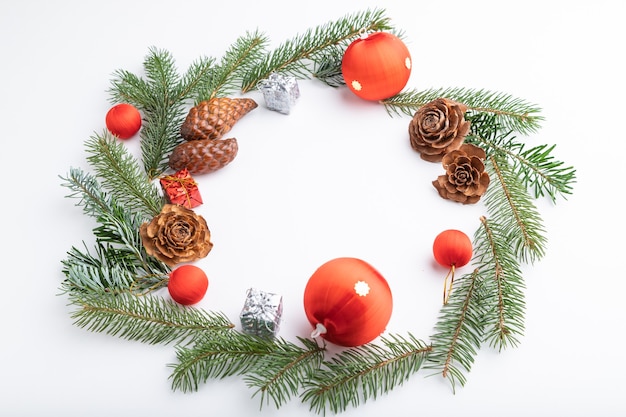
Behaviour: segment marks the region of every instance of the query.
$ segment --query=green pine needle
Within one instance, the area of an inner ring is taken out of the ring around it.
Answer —
[[[206,86],[199,90],[195,103],[217,97],[225,97],[234,95],[239,93],[242,81],[246,74],[251,71],[262,58],[265,52],[265,48],[269,41],[267,37],[257,31],[255,31],[238,38],[225,53],[219,64],[215,66],[212,76]]]
[[[309,78],[311,74],[310,62],[322,63],[328,58],[327,50],[341,45],[346,46],[349,42],[357,37],[361,31],[391,30],[389,18],[385,17],[385,11],[381,9],[374,9],[347,15],[337,20],[313,28],[282,43],[275,49],[264,56],[260,62],[245,75],[241,88],[244,93],[255,89],[260,81],[267,78],[274,72],[280,72],[290,74],[298,78]]]
[[[113,103],[126,102],[135,105],[143,114],[143,122],[140,134],[142,158],[144,169],[150,180],[156,178],[168,169],[169,154],[182,140],[179,133],[179,129],[186,115],[188,102],[201,94],[201,91],[210,85],[214,70],[212,58],[201,58],[192,64],[183,76],[179,74],[172,56],[168,51],[151,48],[144,61],[144,77],[124,70],[116,71],[109,92]]]
[[[474,144],[484,149],[488,155],[492,155],[508,160],[522,185],[530,191],[535,198],[547,196],[555,203],[558,196],[565,197],[573,192],[572,184],[576,182],[576,170],[571,166],[567,166],[561,161],[557,160],[553,154],[556,145],[543,144],[527,148],[525,143],[521,142],[509,131],[505,130],[499,123],[495,116],[486,114],[478,114],[467,117],[471,124],[471,129],[466,141]]]
[[[170,269],[165,264],[147,255],[143,247],[139,233],[140,224],[145,220],[144,215],[128,210],[118,203],[111,195],[104,192],[97,178],[79,169],[72,169],[62,184],[70,190],[68,197],[78,199],[77,205],[82,206],[85,213],[95,218],[98,225],[93,229],[96,239],[95,250],[93,254],[87,250],[81,251],[74,247],[68,253],[68,258],[62,262],[67,279],[65,283],[66,291],[94,289],[99,290],[104,289],[129,290],[144,292],[163,287]],[[125,183],[111,187],[123,193]],[[130,192],[124,197],[129,200]]]
[[[89,154],[87,158],[89,162],[94,168],[97,176],[102,179],[102,185],[125,210],[134,212],[142,215],[149,219],[160,212],[164,202],[157,189],[142,170],[137,160],[131,155],[126,147],[112,135],[106,131],[101,135],[92,137],[86,143],[86,147]]]
[[[322,368],[311,374],[311,380],[307,381],[302,396],[302,400],[309,403],[310,409],[319,414],[324,414],[328,411],[335,413],[343,412],[350,406],[357,407],[368,400],[377,398],[405,382],[408,378],[420,369],[426,356],[432,348],[410,334],[406,337],[395,335],[381,338],[384,348],[372,343],[345,350],[324,363]]]
[[[541,110],[538,106],[507,94],[480,89],[462,88],[442,88],[419,91],[414,89],[404,91],[393,97],[382,101],[390,114],[405,114],[413,117],[418,108],[438,98],[447,98],[467,105],[469,114],[485,114],[492,115],[496,118],[496,122],[505,130],[517,131],[523,134],[529,134],[538,131],[543,118],[540,114]]]
[[[154,296],[137,296],[127,292],[116,293],[92,291],[94,292],[74,292],[70,294],[70,302],[78,309],[71,314],[75,325],[93,332],[100,332],[126,339],[151,344],[168,344],[173,342],[180,343],[194,339],[207,332],[217,332],[229,329],[234,326],[226,317],[218,313],[208,312],[192,307],[186,307],[169,300]]]
[[[545,229],[540,215],[521,179],[508,163],[506,159],[491,155],[486,166],[491,179],[491,183],[484,197],[485,204],[491,220],[503,226],[503,233],[507,235],[508,250],[521,261],[528,262],[533,262],[544,257],[546,242]]]
[[[432,343],[432,351],[427,358],[427,363],[423,368],[434,370],[448,380],[454,391],[457,383],[463,386],[466,382],[465,373],[470,371],[482,341],[484,328],[483,317],[483,310],[480,293],[482,278],[477,271],[454,280],[455,284],[447,303],[442,306],[438,320],[435,326],[435,334],[431,337]]]
[[[263,338],[232,330],[233,331],[207,334],[197,339],[192,346],[177,346],[177,364],[171,364],[173,371],[170,377],[172,381],[172,389],[185,392],[196,391],[202,383],[206,383],[209,379],[222,378],[237,375],[247,375],[249,386],[257,386],[262,392],[262,399],[266,395],[272,396],[277,404],[282,404],[285,398],[284,387],[276,383],[292,383],[295,377],[288,374],[295,372],[296,378],[300,371],[295,369],[285,371],[284,364],[287,357],[286,362],[303,366],[305,370],[312,365],[306,363],[311,360],[315,363],[315,352],[319,353],[320,349],[307,344],[307,349],[298,348],[294,345],[281,339],[275,339]],[[268,364],[268,358],[282,358],[279,364]]]
[[[302,348],[281,339],[275,345],[275,349],[260,358],[256,366],[247,373],[244,380],[248,386],[256,389],[253,396],[260,395],[260,401],[261,407],[271,400],[276,408],[280,407],[293,397],[298,395],[302,387],[303,381],[309,380],[319,369],[323,360],[324,348],[318,346],[316,342],[308,339],[297,338],[305,346]]]
[[[483,283],[482,302],[485,313],[483,320],[485,329],[484,340],[491,346],[501,350],[509,346],[517,346],[524,331],[525,311],[525,301],[524,292],[525,286],[517,258],[511,249],[509,228],[482,217],[482,227],[478,229],[475,238],[475,254],[474,261],[478,268]]]
[[[142,274],[143,269],[135,261],[135,253],[127,249],[104,244],[98,241],[95,246],[95,255],[86,248],[82,251],[74,247],[68,252],[68,258],[62,261],[63,269],[66,279],[62,287],[66,293],[93,291],[97,292],[108,291],[116,292],[125,291],[133,287],[138,276]],[[164,272],[160,274],[152,274],[154,280],[162,280],[168,276]]]

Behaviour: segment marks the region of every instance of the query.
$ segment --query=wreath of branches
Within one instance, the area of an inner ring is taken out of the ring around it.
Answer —
[[[554,145],[528,146],[516,137],[538,131],[543,120],[540,107],[504,93],[462,88],[406,90],[382,102],[391,117],[412,116],[423,104],[442,96],[465,104],[472,128],[466,140],[486,150],[486,166],[492,181],[483,199],[487,215],[481,218],[473,237],[473,271],[458,278],[448,303],[442,306],[429,343],[410,334],[391,334],[380,337],[380,342],[347,349],[332,355],[314,339],[298,338],[296,343],[279,338],[270,340],[240,332],[225,314],[180,305],[150,294],[165,285],[171,268],[146,254],[139,235],[139,226],[158,213],[165,202],[152,181],[166,170],[168,154],[182,141],[178,131],[190,103],[251,90],[272,72],[282,72],[302,79],[315,78],[333,87],[342,87],[341,58],[346,46],[363,31],[397,31],[381,8],[348,15],[307,31],[268,51],[268,38],[260,32],[249,32],[236,40],[220,59],[201,57],[180,75],[170,52],[151,47],[144,61],[144,74],[139,75],[123,70],[115,71],[109,92],[112,103],[127,102],[139,108],[144,116],[141,134],[141,160],[136,159],[107,130],[88,139],[85,144],[92,172],[73,167],[60,179],[84,214],[97,220],[94,249],[71,247],[62,263],[62,293],[68,297],[75,326],[146,344],[173,344],[178,362],[170,364],[172,390],[195,391],[209,379],[240,376],[262,405],[271,404],[278,408],[296,396],[318,414],[337,413],[362,404],[394,389],[422,369],[446,378],[453,388],[464,384],[479,349],[485,345],[501,350],[518,344],[524,330],[524,283],[520,264],[541,260],[546,250],[545,230],[534,200],[545,196],[554,202],[572,193],[576,170],[553,157]]]

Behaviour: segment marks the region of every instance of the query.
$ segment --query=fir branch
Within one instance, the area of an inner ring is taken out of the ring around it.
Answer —
[[[66,197],[79,199],[77,206],[83,206],[83,212],[95,218],[99,225],[94,231],[98,239],[123,245],[131,248],[141,246],[137,231],[142,220],[141,216],[127,210],[120,206],[115,199],[103,191],[101,185],[95,177],[79,169],[71,169],[68,177],[64,178],[65,182],[62,185],[70,189],[71,193]]]
[[[515,131],[525,134],[533,133],[539,130],[540,124],[544,119],[540,114],[541,110],[538,106],[507,94],[480,89],[462,88],[442,88],[419,91],[414,89],[404,91],[393,97],[382,101],[389,114],[393,115],[405,114],[412,117],[419,107],[441,97],[446,98],[465,104],[468,108],[468,114],[489,114],[495,116],[497,122],[502,129]]]
[[[235,326],[224,316],[217,313],[208,312],[192,307],[186,307],[160,297],[148,296],[137,296],[127,292],[114,294],[107,292],[91,291],[93,292],[75,292],[70,294],[70,303],[79,308],[70,316],[75,320],[74,324],[93,332],[100,332],[126,339],[151,344],[168,344],[172,342],[181,343],[198,337],[207,332],[220,332]]]
[[[67,188],[71,191],[65,198],[75,198],[79,200],[75,205],[82,206],[84,214],[88,215],[95,218],[99,218],[102,213],[110,213],[113,211],[112,207],[113,203],[111,198],[103,190],[97,178],[91,174],[87,173],[80,168],[71,168],[67,177],[60,176],[62,186]]]
[[[173,57],[168,51],[151,48],[143,63],[146,79],[124,70],[117,70],[109,91],[112,102],[127,102],[134,105],[143,112],[144,123],[140,133],[142,158],[144,169],[150,179],[154,179],[168,169],[168,157],[174,147],[182,141],[179,134],[179,129],[186,114],[186,101],[197,95],[199,90],[208,85],[213,74],[213,58],[202,58],[192,64],[183,77],[178,74]]]
[[[454,391],[457,382],[463,386],[466,381],[464,371],[469,372],[482,340],[484,327],[483,320],[483,309],[481,301],[480,288],[482,279],[477,270],[472,273],[464,275],[455,281],[456,285],[450,296],[448,303],[442,306],[438,320],[435,326],[435,334],[431,337],[432,343],[432,352],[428,355],[427,363],[423,368],[436,370],[438,374],[449,380]]]
[[[342,68],[342,61],[346,46],[336,45],[327,48],[322,52],[319,55],[313,63],[312,76],[320,80],[329,86],[334,87],[340,87],[345,85],[345,81],[343,77]]]
[[[95,253],[91,253],[87,248],[83,250],[73,247],[68,252],[68,258],[62,261],[63,267],[62,271],[66,277],[62,286],[64,292],[85,291],[100,291],[104,290],[114,292],[130,291],[141,294],[149,292],[166,286],[169,278],[169,267],[154,258],[145,256],[145,251],[142,258],[136,249],[122,246],[116,246],[97,241],[95,245]]]
[[[106,290],[116,292],[126,290],[133,284],[136,271],[132,263],[121,262],[110,262],[110,260],[119,258],[114,254],[117,250],[110,245],[105,245],[99,242],[95,246],[95,254],[90,253],[87,247],[82,251],[73,246],[68,253],[68,258],[62,261],[63,268],[62,272],[67,277],[62,286],[65,292],[89,291],[100,292]]]
[[[137,161],[128,151],[125,146],[109,133],[105,131],[101,136],[93,136],[85,143],[89,155],[87,159],[94,168],[97,174],[102,180],[102,185],[126,210],[139,213],[148,219],[159,213],[164,203],[163,197],[159,195],[157,189],[148,179]]]
[[[484,340],[492,347],[496,347],[500,350],[510,345],[517,346],[524,330],[525,303],[523,291],[525,287],[518,262],[515,255],[511,250],[509,242],[510,234],[508,228],[498,223],[482,217],[481,221],[482,227],[476,232],[475,243],[476,250],[474,260],[478,266],[484,285],[483,302],[485,306],[484,324],[485,328]]]
[[[133,289],[141,292],[158,288],[163,285],[163,277],[169,273],[169,267],[146,254],[139,233],[139,227],[143,220],[143,216],[126,209],[108,194],[104,192],[96,177],[79,169],[72,169],[62,185],[72,190],[68,197],[79,199],[78,205],[83,207],[83,211],[97,220],[98,226],[93,229],[96,239],[96,248],[93,256],[87,249],[84,253],[74,247],[68,254],[68,258],[62,262],[71,288],[75,289],[130,288],[132,282]]]
[[[268,43],[268,38],[260,32],[256,31],[251,33],[247,32],[245,36],[239,37],[230,47],[225,53],[220,62],[215,68],[212,76],[206,86],[199,90],[195,100],[195,104],[216,97],[223,97],[232,95],[238,92],[245,74],[253,70],[254,66],[260,61],[265,52],[265,48]]]
[[[572,194],[573,190],[572,184],[576,181],[576,170],[571,166],[564,166],[564,162],[556,160],[551,154],[557,145],[550,145],[544,144],[533,147],[529,149],[524,149],[524,144],[521,144],[518,151],[513,159],[514,166],[514,170],[520,173],[526,187],[532,189],[536,198],[545,196],[547,194],[555,203],[557,196],[565,197]]]
[[[374,9],[347,15],[339,19],[308,30],[302,34],[284,42],[268,54],[250,71],[246,74],[241,88],[244,93],[254,89],[261,80],[268,78],[271,73],[276,72],[288,73],[299,78],[308,78],[312,71],[307,67],[308,60],[319,60],[323,55],[325,50],[334,46],[344,44],[344,45],[363,31],[387,30],[391,28],[388,18],[384,16],[385,11],[380,9]]]
[[[502,226],[504,232],[507,236],[507,241],[515,256],[520,260],[533,262],[543,257],[545,253],[546,237],[541,217],[522,181],[517,174],[504,158],[493,155],[488,158],[486,167],[491,179],[491,183],[484,197],[485,205],[491,219]]]
[[[179,363],[169,365],[174,369],[170,376],[173,390],[180,390],[184,392],[197,391],[200,385],[212,378],[222,378],[254,372],[260,365],[264,366],[263,358],[270,354],[278,348],[278,344],[288,343],[281,339],[275,340],[255,336],[233,330],[231,331],[207,335],[197,339],[193,346],[178,346],[176,354]]]
[[[347,349],[336,355],[329,361],[325,361],[322,368],[311,375],[312,379],[305,383],[305,390],[302,395],[302,400],[309,403],[310,409],[319,414],[325,414],[328,410],[334,413],[345,411],[351,405],[356,407],[370,399],[374,399],[400,385],[420,369],[426,356],[432,348],[410,334],[406,337],[395,335],[380,338],[386,348],[371,343],[354,348]]]
[[[552,154],[556,145],[549,146],[545,144],[532,147],[527,150],[525,144],[516,140],[516,137],[509,132],[502,134],[502,130],[493,116],[481,115],[475,115],[468,118],[471,122],[471,133],[467,136],[467,141],[483,148],[490,155],[497,155],[507,158],[512,165],[512,169],[525,187],[531,190],[535,198],[548,195],[554,203],[559,195],[565,197],[573,192],[572,184],[576,182],[576,170],[571,166],[565,166],[564,162],[556,160]]]
[[[304,381],[309,380],[319,369],[322,363],[324,348],[318,346],[314,340],[299,338],[300,342],[304,345],[304,349],[292,343],[281,340],[275,344],[275,349],[260,358],[257,365],[247,373],[244,379],[248,386],[257,388],[253,396],[260,393],[261,407],[271,399],[276,407],[279,408],[294,396],[298,394]]]

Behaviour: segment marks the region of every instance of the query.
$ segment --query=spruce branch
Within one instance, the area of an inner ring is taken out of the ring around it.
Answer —
[[[432,351],[427,358],[427,363],[423,368],[435,370],[439,374],[448,379],[454,391],[457,382],[463,386],[466,381],[465,373],[470,371],[478,350],[482,341],[484,328],[483,319],[484,314],[481,299],[482,278],[476,269],[470,274],[466,274],[455,281],[456,285],[447,303],[442,306],[439,317],[435,326],[435,334],[431,337],[432,343]]]
[[[68,258],[61,263],[65,266],[63,270],[68,280],[66,284],[68,290],[78,290],[114,288],[127,290],[132,287],[136,291],[142,292],[163,286],[164,278],[169,272],[169,267],[154,258],[147,255],[143,247],[139,233],[139,227],[144,218],[141,214],[130,211],[120,205],[111,195],[104,192],[96,177],[79,169],[72,169],[62,184],[70,190],[68,197],[79,199],[77,205],[82,206],[85,213],[95,218],[98,224],[93,230],[96,238],[95,253],[90,253],[87,249],[81,251],[74,247],[68,253]]]
[[[244,36],[237,38],[225,53],[219,63],[214,69],[213,74],[206,86],[199,90],[195,100],[195,104],[216,97],[224,97],[232,95],[239,91],[242,81],[247,73],[251,71],[264,55],[268,39],[265,35],[255,30],[255,32],[247,32]]]
[[[276,408],[280,408],[285,403],[300,392],[303,382],[309,380],[319,369],[323,361],[324,348],[318,346],[314,340],[298,338],[305,348],[282,340],[275,344],[275,349],[260,358],[256,366],[245,375],[244,380],[248,387],[257,388],[253,396],[260,395],[260,402],[261,406],[272,401]]]
[[[145,79],[126,70],[119,70],[114,73],[115,77],[109,90],[112,102],[129,102],[143,112],[143,127],[140,133],[142,158],[144,169],[150,179],[158,178],[168,167],[168,156],[176,145],[182,141],[179,134],[179,128],[185,118],[187,101],[198,95],[200,90],[209,85],[213,72],[214,59],[210,58],[201,58],[192,64],[182,78],[179,74],[172,56],[168,51],[151,48],[143,64],[145,74]]]
[[[266,362],[267,355],[271,355],[278,350],[290,351],[294,358],[306,356],[306,349],[295,349],[290,343],[280,339],[274,340],[267,338],[263,338],[232,330],[232,331],[209,334],[197,339],[192,346],[178,346],[176,354],[179,363],[169,365],[174,369],[170,376],[173,390],[180,390],[184,392],[197,391],[200,385],[213,378],[222,378],[239,375],[263,375],[262,367],[268,366]],[[318,352],[319,348],[308,345],[308,351]],[[255,381],[251,379],[249,383],[253,385]]]
[[[508,228],[494,221],[481,217],[481,228],[476,231],[475,242],[476,251],[474,261],[479,269],[481,277],[484,283],[483,302],[485,310],[484,319],[485,330],[484,339],[491,347],[495,347],[501,350],[509,346],[517,346],[524,330],[525,303],[524,298],[524,283],[517,259],[509,244],[510,234]]]
[[[502,129],[515,131],[525,134],[533,133],[539,130],[540,124],[544,119],[540,114],[541,110],[538,106],[507,94],[481,89],[457,88],[445,88],[429,89],[420,91],[413,89],[406,90],[391,98],[381,101],[390,115],[406,114],[412,117],[419,107],[441,97],[446,98],[462,103],[467,106],[469,114],[489,114],[494,116],[496,121]]]
[[[327,56],[323,54],[328,48],[332,48],[338,45],[346,45],[362,31],[386,30],[391,29],[389,18],[385,17],[385,11],[381,9],[374,9],[347,15],[334,21],[312,28],[301,34],[280,44],[277,48],[265,55],[252,70],[247,73],[243,80],[241,89],[244,93],[253,90],[262,79],[267,79],[272,72],[284,72],[300,78],[310,78],[311,70],[308,65],[312,61],[322,62]]]
[[[157,296],[137,296],[128,292],[114,293],[98,291],[91,292],[75,292],[70,294],[70,303],[78,308],[73,312],[71,317],[75,320],[74,324],[93,332],[101,332],[129,340],[152,344],[168,344],[173,342],[182,343],[196,338],[208,332],[219,332],[229,329],[234,326],[226,317],[218,313],[208,312],[192,307],[186,307]]]
[[[346,49],[344,45],[336,45],[327,48],[316,57],[317,58],[313,63],[312,76],[331,87],[340,87],[345,85],[341,66],[344,53]]]
[[[343,412],[350,406],[357,407],[368,400],[376,398],[400,385],[420,369],[427,355],[432,348],[410,334],[406,337],[395,335],[380,338],[384,347],[371,343],[357,347],[347,349],[336,355],[330,360],[324,362],[322,368],[311,374],[311,379],[305,383],[305,389],[302,395],[303,402],[308,402],[311,410],[319,414],[324,414],[328,411],[335,413]]]
[[[156,188],[142,170],[137,160],[128,152],[127,148],[106,130],[102,135],[92,137],[86,143],[88,155],[87,160],[94,168],[97,176],[102,179],[102,185],[126,211],[130,210],[139,213],[149,219],[159,213],[164,203],[163,197],[159,195]]]
[[[66,278],[62,285],[63,292],[81,292],[124,291],[132,286],[136,272],[133,263],[109,261],[112,259],[116,260],[124,255],[116,255],[117,249],[112,246],[97,242],[95,246],[95,254],[90,253],[86,246],[84,251],[72,246],[66,259],[62,261],[63,271]]]
[[[509,160],[513,170],[524,186],[532,192],[534,199],[548,195],[554,203],[558,196],[565,197],[573,192],[572,184],[576,182],[576,170],[571,166],[565,166],[564,162],[555,159],[553,152],[556,145],[550,145],[544,144],[527,148],[525,143],[519,141],[510,131],[504,133],[494,117],[486,115],[475,115],[468,118],[471,122],[471,131],[466,140],[485,149],[488,155],[496,155]]]
[[[488,158],[486,167],[492,181],[484,197],[485,205],[491,219],[502,226],[502,232],[507,235],[507,241],[514,255],[522,261],[533,262],[543,257],[545,253],[546,238],[541,216],[522,181],[507,160],[497,155],[493,155]]]

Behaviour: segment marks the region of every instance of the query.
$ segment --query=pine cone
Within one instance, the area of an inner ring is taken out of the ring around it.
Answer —
[[[409,131],[410,143],[413,149],[420,153],[421,159],[431,162],[440,162],[446,153],[459,148],[462,144],[470,128],[470,122],[464,119],[464,115],[467,110],[466,105],[444,98],[438,98],[420,107],[414,115],[409,125]]]
[[[219,139],[232,128],[235,123],[250,111],[257,107],[257,103],[253,99],[247,98],[232,98],[222,97],[203,101],[191,108],[186,118],[181,127],[180,133],[183,138],[188,141],[205,139]]]
[[[442,161],[442,165],[446,171],[446,175],[441,175],[432,183],[441,197],[464,204],[473,204],[479,201],[481,197],[486,191],[490,182],[489,174],[485,171],[485,166],[483,161],[486,157],[486,153],[483,149],[471,144],[464,144],[458,149],[450,152],[443,156]]]
[[[176,146],[172,152],[169,159],[169,164],[170,168],[176,171],[186,168],[191,175],[202,174],[213,172],[225,166],[234,159],[238,151],[238,145],[235,138],[223,139],[203,139],[184,142]]]

